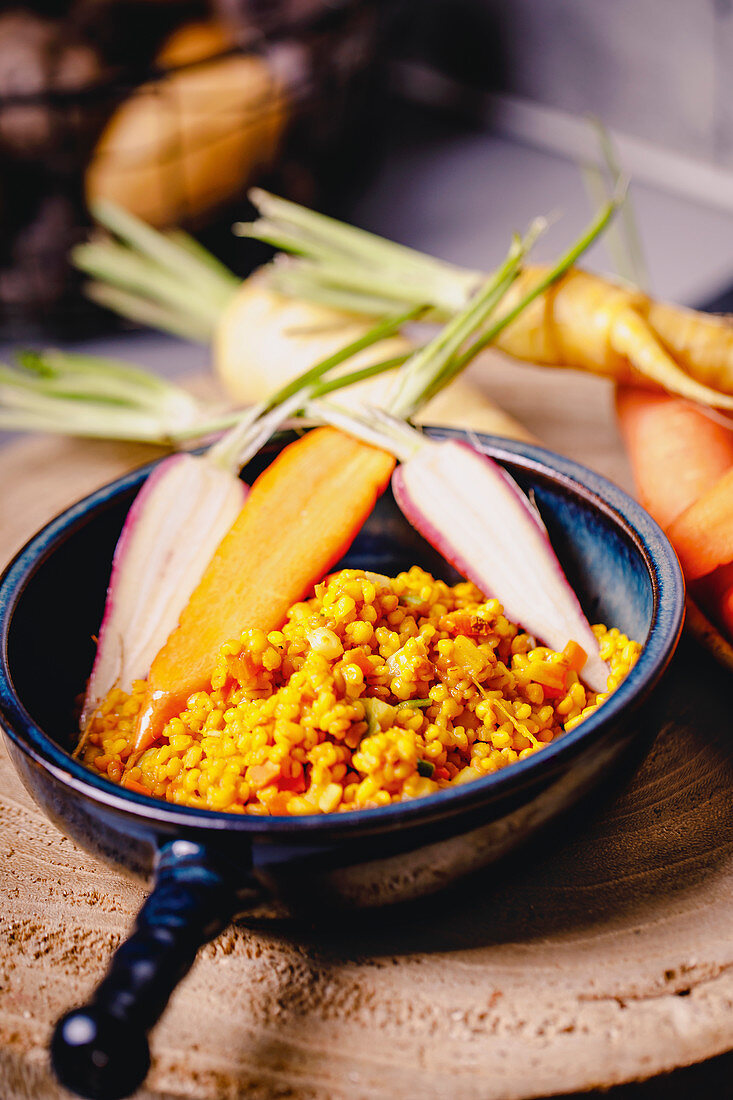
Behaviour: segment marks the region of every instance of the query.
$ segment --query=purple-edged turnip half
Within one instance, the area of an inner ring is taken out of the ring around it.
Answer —
[[[401,419],[376,408],[347,409],[329,402],[317,402],[313,407],[328,422],[376,446],[392,451],[401,460],[391,478],[396,502],[409,522],[441,555],[487,596],[499,599],[508,618],[551,649],[561,652],[570,640],[580,645],[588,657],[580,675],[593,692],[607,691],[609,669],[601,657],[598,641],[560,564],[538,511],[508,473],[489,457],[468,443],[453,440],[433,441]]]
[[[588,654],[581,678],[597,693],[607,689],[608,668],[600,655],[598,642],[552,548],[548,535],[537,511],[510,476],[493,460],[465,443],[455,441],[425,442],[406,460],[397,467],[391,480],[396,501],[409,522],[452,564],[487,596],[499,599],[508,617],[554,650],[561,651],[572,639]]]
[[[180,614],[221,542],[242,508],[248,489],[236,474],[210,461],[205,455],[177,454],[162,461],[145,481],[133,503],[116,546],[95,659],[84,702],[80,728],[85,729],[96,708],[115,686],[129,692],[134,680],[146,678],[153,659],[179,621]]]

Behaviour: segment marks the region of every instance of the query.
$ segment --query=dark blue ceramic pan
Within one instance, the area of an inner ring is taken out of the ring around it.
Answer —
[[[653,693],[676,647],[683,619],[684,587],[676,557],[660,529],[634,501],[602,478],[543,449],[483,435],[479,444],[510,471],[525,490],[532,490],[557,553],[591,620],[613,624],[645,643],[640,661],[612,698],[583,724],[537,754],[494,775],[421,800],[349,814],[291,818],[239,816],[175,806],[123,790],[71,760],[74,701],[89,675],[114,546],[128,509],[148,470],[141,470],[112,483],[63,513],[27,544],[0,579],[0,717],[12,760],[30,793],[61,830],[98,857],[151,883],[152,890],[128,939],[114,955],[108,973],[89,1004],[68,1014],[57,1027],[51,1050],[57,1074],[66,1086],[84,1096],[109,1100],[130,1094],[143,1080],[149,1064],[147,1036],[202,944],[216,936],[233,916],[269,894],[294,910],[387,904],[431,892],[501,856],[580,799],[656,731]],[[406,523],[388,492],[380,501],[345,560],[349,564],[391,574],[416,562],[452,581],[452,570]],[[250,481],[289,439],[283,435],[244,472]]]

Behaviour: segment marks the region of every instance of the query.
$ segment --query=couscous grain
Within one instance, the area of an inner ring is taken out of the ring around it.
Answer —
[[[615,628],[593,627],[610,670],[607,694],[590,693],[578,675],[578,646],[559,654],[539,645],[505,616],[498,600],[488,600],[468,581],[451,587],[416,566],[394,578],[352,569],[341,570],[316,586],[314,597],[292,606],[281,631],[249,630],[222,647],[209,690],[191,695],[184,710],[166,724],[161,740],[132,761],[134,726],[146,685],[138,680],[129,693],[114,689],[92,717],[81,759],[111,780],[171,802],[234,813],[292,815],[351,811],[415,798],[495,772],[539,750],[583,720],[619,685],[639,656],[641,647]]]

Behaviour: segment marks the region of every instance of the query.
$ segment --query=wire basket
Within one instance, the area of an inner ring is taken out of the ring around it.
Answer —
[[[121,204],[159,228],[190,228],[243,275],[262,255],[230,237],[232,217],[244,215],[246,187],[258,181],[302,202],[318,202],[353,176],[363,178],[378,82],[373,65],[385,21],[377,0],[291,0],[290,4],[248,2],[244,14],[234,9],[237,0],[224,0],[226,23],[194,4],[166,0],[167,11],[177,8],[177,24],[151,36],[152,61],[143,54],[144,65],[124,56],[106,67],[100,63],[99,35],[78,32],[64,50],[71,56],[50,55],[51,87],[3,93],[2,20],[0,15],[0,334],[5,339],[35,335],[84,336],[110,323],[110,319],[82,296],[82,279],[67,261],[70,248],[90,234],[90,205],[108,199]]]

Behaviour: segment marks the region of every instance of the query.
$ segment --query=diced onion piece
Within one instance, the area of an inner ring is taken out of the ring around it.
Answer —
[[[487,596],[498,598],[508,617],[554,650],[561,651],[572,639],[589,655],[583,669],[583,680],[595,691],[606,691],[609,669],[600,656],[599,645],[554,552],[538,514],[513,480],[492,460],[466,444],[456,441],[427,442],[413,456],[396,468],[392,482],[396,500],[408,520],[438,551]]]

